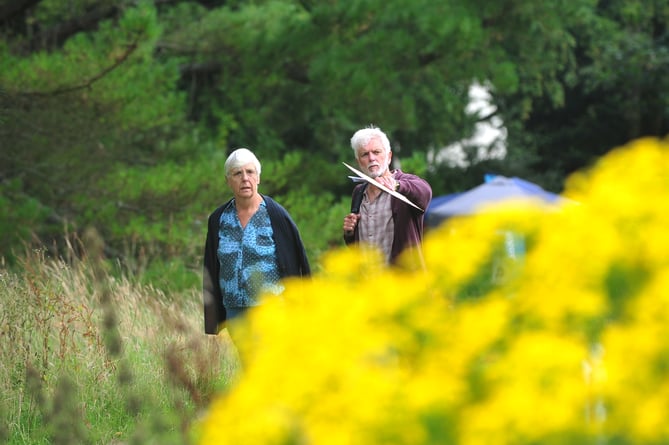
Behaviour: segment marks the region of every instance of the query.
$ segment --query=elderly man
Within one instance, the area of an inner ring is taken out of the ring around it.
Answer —
[[[424,211],[419,210],[385,192],[380,188],[365,182],[356,186],[353,191],[351,213],[345,216],[343,226],[345,244],[362,243],[373,246],[381,251],[388,264],[395,264],[400,254],[406,249],[413,248],[419,252],[423,236],[423,223]],[[432,198],[432,191],[430,185],[424,179],[412,174],[405,173],[398,169],[390,170],[392,153],[389,140],[385,133],[374,126],[358,130],[350,140],[360,171],[390,189],[399,192],[423,210],[427,208]]]

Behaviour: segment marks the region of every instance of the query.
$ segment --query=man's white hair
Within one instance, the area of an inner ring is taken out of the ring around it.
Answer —
[[[386,134],[379,128],[372,125],[368,127],[360,129],[354,133],[351,139],[351,146],[357,159],[358,155],[358,151],[369,143],[372,139],[379,139],[386,153],[390,153],[391,149],[389,140]]]

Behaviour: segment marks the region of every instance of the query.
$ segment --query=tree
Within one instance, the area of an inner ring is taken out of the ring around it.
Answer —
[[[559,191],[566,176],[591,164],[611,149],[643,136],[661,137],[669,133],[669,80],[665,74],[669,69],[669,9],[665,2],[652,0],[624,1],[613,0],[599,3],[596,16],[592,16],[571,30],[577,44],[575,55],[576,69],[560,74],[560,81],[565,87],[565,98],[556,104],[541,99],[525,117],[517,106],[518,96],[512,95],[497,98],[506,121],[515,123],[514,131],[510,131],[509,143],[525,147],[524,171],[540,172],[552,189]],[[518,159],[517,152],[513,156]]]
[[[77,226],[95,224],[118,252],[131,243],[159,257],[196,257],[200,245],[198,225],[221,196],[220,166],[228,149],[247,145],[268,165],[264,191],[290,204],[290,212],[298,215],[316,255],[340,242],[340,218],[352,188],[339,161],[352,159],[348,141],[354,129],[376,123],[389,133],[397,159],[432,176],[436,195],[479,180],[484,167],[543,176],[546,159],[561,158],[566,166],[571,150],[545,152],[534,129],[546,125],[541,113],[576,103],[571,99],[578,87],[598,91],[617,77],[600,68],[614,55],[595,53],[607,30],[618,27],[618,18],[595,8],[595,0],[562,0],[550,3],[521,0],[486,1],[372,0],[337,2],[308,0],[100,2],[90,0],[17,2],[12,10],[0,10],[4,40],[0,48],[0,82],[4,87],[0,132],[3,145],[0,186],[10,201],[33,216],[4,216],[12,224],[22,219],[39,234],[54,232],[45,229],[49,220],[66,221]],[[469,136],[476,121],[465,113],[469,87],[474,80],[490,85],[498,112],[510,130],[509,156],[496,164],[479,164],[463,171],[440,165],[427,166],[426,153]],[[584,57],[600,63],[589,72],[582,63]],[[562,170],[553,170],[556,182],[561,178]]]

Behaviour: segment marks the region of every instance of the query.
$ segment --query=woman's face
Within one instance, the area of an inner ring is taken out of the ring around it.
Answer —
[[[226,179],[228,185],[232,191],[235,197],[239,199],[250,198],[257,194],[258,186],[260,182],[260,178],[257,172],[254,164],[252,162],[240,167],[231,169]]]

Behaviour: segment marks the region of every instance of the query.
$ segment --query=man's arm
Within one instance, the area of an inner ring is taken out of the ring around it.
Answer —
[[[425,211],[429,205],[432,198],[432,191],[431,187],[427,181],[420,177],[412,174],[400,173],[396,179],[398,186],[397,191],[409,199]]]

